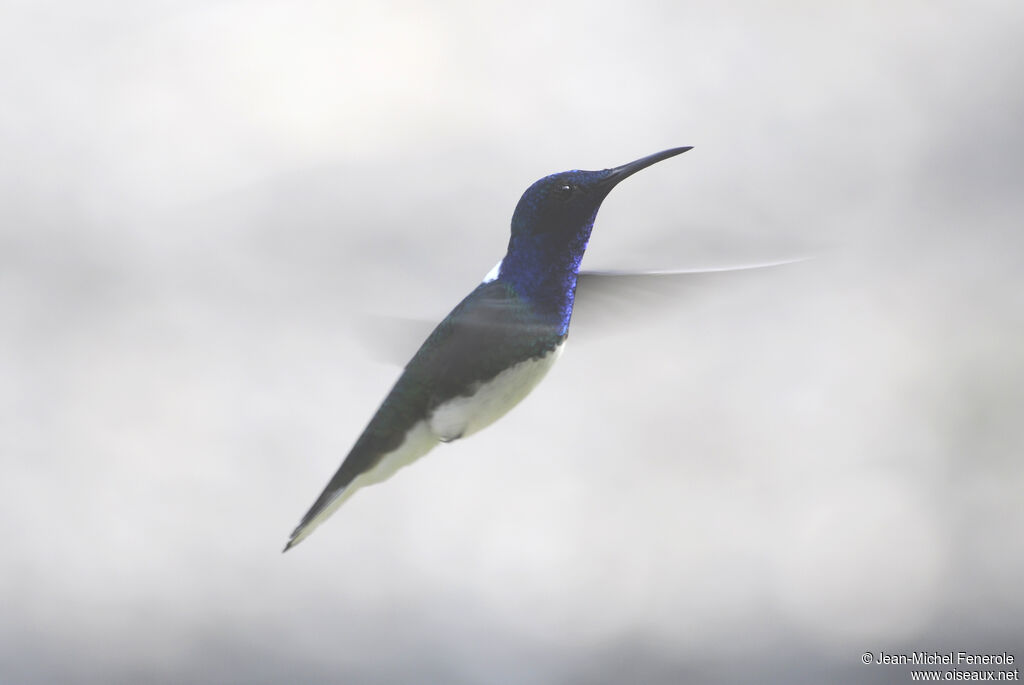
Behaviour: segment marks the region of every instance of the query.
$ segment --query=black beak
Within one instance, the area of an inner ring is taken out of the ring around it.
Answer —
[[[670,149],[655,153],[612,169],[608,170],[607,175],[600,183],[601,187],[607,192],[624,179],[643,169],[661,161],[680,154],[692,149],[692,145]]]

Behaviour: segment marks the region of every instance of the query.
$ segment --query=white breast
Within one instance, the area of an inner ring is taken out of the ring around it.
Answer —
[[[442,441],[449,441],[472,434],[491,424],[506,413],[527,396],[546,374],[564,348],[564,342],[543,357],[522,362],[500,373],[494,378],[480,386],[473,395],[454,398],[436,408],[428,420],[431,431]]]

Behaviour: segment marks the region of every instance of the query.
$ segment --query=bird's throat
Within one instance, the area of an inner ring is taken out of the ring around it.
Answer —
[[[564,242],[560,245],[551,245],[548,240],[541,239],[512,241],[499,270],[500,278],[511,285],[517,296],[528,303],[535,312],[551,318],[553,323],[557,323],[563,336],[567,331],[572,310],[579,268],[586,246],[590,231],[573,239],[567,250]]]

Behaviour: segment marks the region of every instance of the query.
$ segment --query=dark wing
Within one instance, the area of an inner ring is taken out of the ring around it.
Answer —
[[[558,324],[538,314],[517,296],[511,286],[500,280],[480,285],[455,308],[430,335],[407,365],[402,379],[430,387],[425,411],[429,412],[447,400],[465,393],[476,383],[488,380],[507,368],[510,360],[523,360],[542,357],[553,350],[563,338],[558,332]]]

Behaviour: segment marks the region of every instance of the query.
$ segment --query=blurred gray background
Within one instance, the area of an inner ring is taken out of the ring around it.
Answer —
[[[1024,462],[1024,126],[1024,6],[1018,1],[781,2],[171,2],[6,2],[0,5],[0,528],[0,683],[455,683],[906,682],[905,667],[860,665],[863,651],[1024,651]],[[400,368],[374,361],[360,330],[368,314],[440,319],[502,256],[515,201],[536,178],[569,168],[607,168],[677,144],[696,149],[638,174],[614,191],[599,215],[585,268],[695,268],[817,254],[798,266],[723,276],[637,305],[627,293],[604,320],[574,329],[566,354],[538,390],[500,423],[469,440],[440,448],[387,483],[360,492],[308,541],[283,557],[279,550],[394,381]]]

